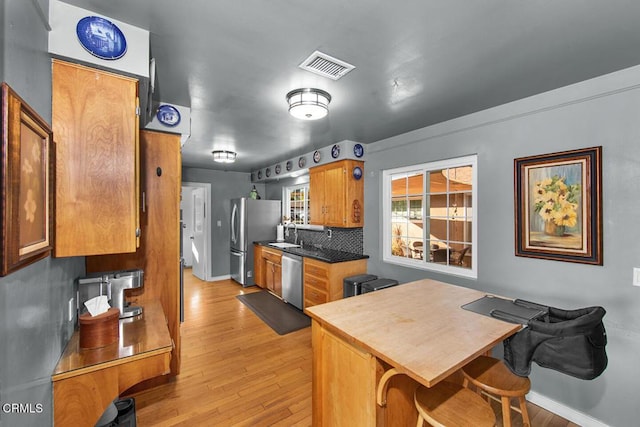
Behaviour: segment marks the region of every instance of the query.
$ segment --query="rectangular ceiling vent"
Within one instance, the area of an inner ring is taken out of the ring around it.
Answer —
[[[316,51],[299,65],[300,68],[331,79],[335,80],[339,79],[355,68],[356,67],[352,65],[323,53],[318,51]]]

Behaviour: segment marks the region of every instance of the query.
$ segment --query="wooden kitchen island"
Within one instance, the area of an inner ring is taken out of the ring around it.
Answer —
[[[413,401],[413,393],[418,383],[430,387],[457,372],[459,368],[518,331],[521,327],[462,309],[461,305],[477,300],[487,294],[479,291],[426,279],[309,308],[304,311],[312,317],[313,373],[313,426],[397,426],[416,425],[417,415]]]

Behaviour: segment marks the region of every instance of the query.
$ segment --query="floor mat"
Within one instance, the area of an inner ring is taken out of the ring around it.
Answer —
[[[294,307],[284,302],[267,291],[258,292],[241,295],[236,296],[240,301],[252,310],[255,314],[280,335],[284,335],[291,332],[310,326],[311,320],[309,317]]]

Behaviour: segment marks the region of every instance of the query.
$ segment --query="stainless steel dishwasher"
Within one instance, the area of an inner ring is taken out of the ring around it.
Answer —
[[[284,252],[281,259],[282,273],[282,294],[283,300],[302,310],[303,304],[303,289],[302,266],[302,257]]]

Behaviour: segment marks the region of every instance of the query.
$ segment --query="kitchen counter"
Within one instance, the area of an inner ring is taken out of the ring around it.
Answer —
[[[485,296],[484,292],[426,279],[309,308],[305,312],[313,318],[312,331],[314,366],[313,401],[313,425],[340,425],[348,420],[353,425],[415,425],[417,414],[413,405],[413,392],[418,383],[431,387],[453,374],[461,367],[519,330],[521,326],[501,321],[462,309],[462,305]],[[346,402],[353,406],[348,409],[344,408]],[[341,411],[332,411],[336,407],[341,407]]]
[[[321,261],[329,263],[337,263],[365,259],[369,259],[369,255],[358,254],[342,251],[330,249],[320,249],[307,247],[293,248],[281,248],[269,245],[274,241],[259,241],[253,243],[263,246],[265,246],[280,250],[284,253],[288,253],[304,257],[312,258]]]

